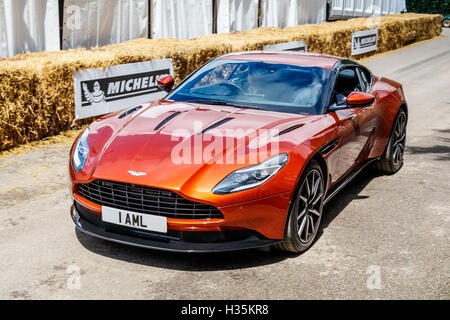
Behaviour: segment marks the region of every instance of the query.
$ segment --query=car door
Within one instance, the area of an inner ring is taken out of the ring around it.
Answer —
[[[354,169],[364,161],[366,160],[375,137],[375,129],[376,119],[373,104],[368,106],[347,106],[335,111],[335,116],[337,123],[340,138],[339,153],[339,163],[336,170],[337,175],[340,177],[344,176]],[[368,92],[371,90],[369,81],[367,81],[367,76],[365,73],[366,82],[361,74],[362,70],[355,66],[347,67],[339,71],[333,95],[333,103],[345,104],[345,100],[351,92],[357,91]]]
[[[377,100],[375,99],[373,103],[367,106],[361,107],[356,118],[359,128],[359,132],[357,136],[358,143],[362,148],[355,161],[355,165],[358,166],[365,162],[368,158],[375,141],[377,122],[377,117],[375,109],[376,108]],[[361,84],[362,91],[371,94],[376,97],[376,96],[372,89],[372,76],[369,71],[357,66],[356,71]]]

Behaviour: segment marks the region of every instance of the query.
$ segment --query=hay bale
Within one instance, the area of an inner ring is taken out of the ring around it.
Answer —
[[[317,25],[300,25],[284,29],[276,28],[259,28],[244,32],[235,32],[227,34],[214,34],[189,40],[167,39],[137,39],[118,44],[90,49],[77,49],[55,52],[25,53],[12,58],[0,59],[0,151],[31,141],[41,139],[68,129],[73,122],[74,110],[73,75],[77,70],[105,67],[122,64],[168,58],[173,60],[175,76],[177,83],[200,66],[213,58],[226,53],[239,51],[260,50],[267,44],[303,40],[307,43],[309,51],[345,57],[351,57],[351,42],[352,32],[379,27],[379,41],[377,51],[358,56],[362,58],[370,55],[395,49],[417,41],[433,38],[441,33],[441,15],[411,14],[385,16],[377,19],[357,18],[344,21],[329,22]]]

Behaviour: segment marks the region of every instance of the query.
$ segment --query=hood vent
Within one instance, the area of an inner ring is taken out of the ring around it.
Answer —
[[[299,128],[303,126],[305,124],[296,124],[298,125],[294,125],[288,128],[281,131],[277,134],[276,133],[275,138],[276,136],[280,136],[290,132]]]
[[[132,108],[128,110],[123,113],[117,118],[122,119],[124,118],[130,114],[135,112],[141,109],[142,107],[143,106],[138,106],[133,108]]]
[[[180,112],[176,112],[174,113],[165,119],[160,123],[156,126],[154,130],[156,131],[158,130],[164,125],[174,118],[180,114],[182,113]]]
[[[210,126],[205,129],[200,133],[197,135],[202,135],[209,131],[218,127],[234,119],[235,118],[226,118]]]

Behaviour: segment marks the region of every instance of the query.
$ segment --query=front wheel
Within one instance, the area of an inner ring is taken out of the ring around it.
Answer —
[[[316,161],[312,160],[302,175],[299,183],[299,187],[294,197],[286,227],[284,241],[276,246],[284,251],[295,252],[301,252],[307,250],[313,243],[317,234],[321,220],[325,190],[325,185],[322,170],[320,166]]]
[[[442,26],[448,28],[450,28],[450,19],[446,19],[442,21]]]
[[[406,135],[407,117],[405,111],[402,109],[400,109],[393,126],[391,134],[384,154],[377,164],[377,169],[383,173],[389,174],[393,174],[399,171],[403,165],[403,158],[405,149]]]

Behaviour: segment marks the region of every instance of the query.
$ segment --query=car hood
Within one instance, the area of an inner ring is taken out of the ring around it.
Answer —
[[[198,104],[159,102],[147,106],[138,111],[119,120],[119,113],[96,122],[91,127],[91,133],[88,141],[95,158],[90,160],[91,168],[88,180],[95,178],[141,184],[175,190],[179,190],[188,185],[192,186],[200,179],[208,178],[215,184],[232,171],[247,166],[242,158],[265,147],[273,140],[278,142],[278,153],[288,152],[313,133],[306,129],[308,123],[321,116],[307,116],[285,113]],[[222,155],[231,153],[237,155],[233,163],[229,163]],[[240,138],[235,132],[250,133],[250,138]],[[221,144],[219,143],[212,145],[216,152],[210,152],[213,141],[227,141]],[[214,156],[209,158],[210,163],[205,163],[207,157],[202,157],[204,154]],[[215,139],[220,135],[226,135],[226,139]],[[210,192],[211,185],[205,185],[206,191]],[[224,165],[217,159],[223,159]],[[278,136],[283,130],[287,132]],[[217,178],[211,180],[212,174]],[[189,151],[190,157],[185,156]],[[265,160],[260,158],[257,162]]]

